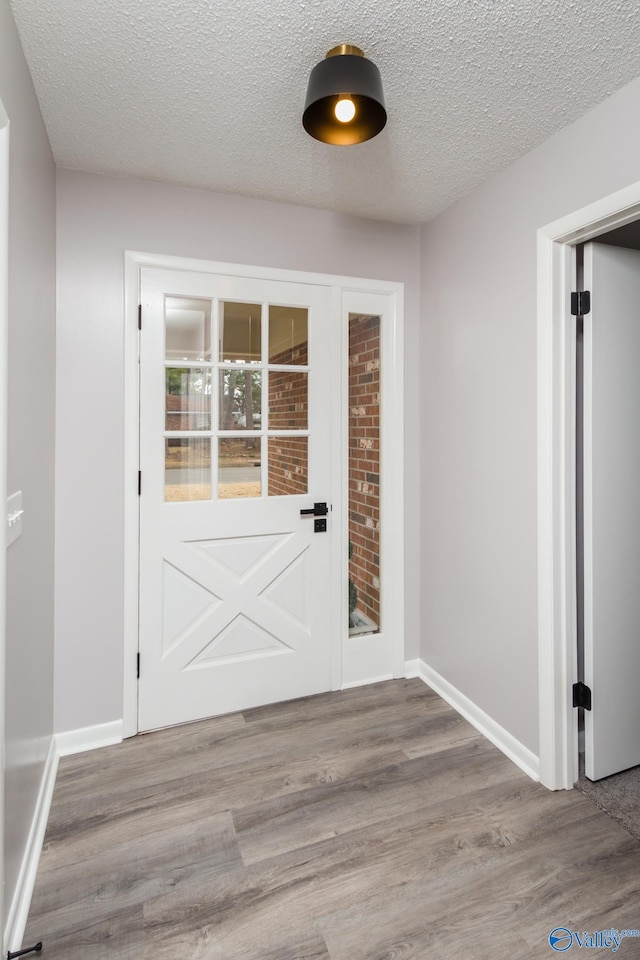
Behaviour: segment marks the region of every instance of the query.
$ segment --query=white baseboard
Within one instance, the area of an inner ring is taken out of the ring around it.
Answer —
[[[14,896],[7,915],[4,935],[5,953],[21,949],[49,815],[58,766],[59,757],[122,742],[123,724],[120,720],[86,728],[53,735],[51,740],[29,834]]]
[[[123,736],[123,720],[118,720],[111,722],[56,734],[55,738],[58,757],[60,757],[95,749],[100,747],[112,745],[122,742]]]
[[[5,930],[5,953],[21,949],[42,848],[55,784],[58,762],[58,756],[55,737],[52,736],[34,812],[31,828],[29,833],[13,899],[7,914]]]
[[[539,758],[480,708],[444,678],[420,659],[406,662],[406,678],[418,677],[468,721],[532,779],[536,781],[540,779],[540,767]]]
[[[421,669],[422,661],[418,659],[405,662],[405,679],[412,679],[417,678],[424,679],[421,675]]]

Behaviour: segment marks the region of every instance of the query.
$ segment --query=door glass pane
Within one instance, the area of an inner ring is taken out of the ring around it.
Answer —
[[[219,425],[219,430],[259,430],[261,426],[262,392],[262,372],[251,369],[234,368],[220,371],[220,397],[219,408],[220,412]]]
[[[237,362],[256,363],[261,361],[261,323],[262,309],[260,304],[232,302],[222,302],[221,307],[220,330],[220,360],[230,362]]]
[[[166,390],[165,407],[165,430],[171,431],[211,430],[211,371],[207,368],[185,368],[167,367],[165,373]]]
[[[349,497],[349,634],[367,634],[379,632],[381,620],[380,597],[380,317],[349,314],[349,452],[348,473]]]
[[[308,374],[294,371],[269,371],[269,419],[268,426],[269,430],[292,429],[305,430],[308,426]]]
[[[204,500],[211,498],[211,440],[203,438],[179,438],[165,438],[165,502]]]
[[[269,363],[276,364],[296,365],[301,364],[305,366],[308,362],[308,310],[304,308],[285,307],[269,305]]]
[[[211,360],[211,300],[169,296],[165,300],[165,355],[167,359],[193,360],[198,361]]]
[[[306,494],[308,490],[308,437],[270,437],[268,441],[268,495],[273,496]]]
[[[221,499],[256,497],[261,496],[261,441],[259,437],[253,437],[241,438],[219,438],[218,495]]]

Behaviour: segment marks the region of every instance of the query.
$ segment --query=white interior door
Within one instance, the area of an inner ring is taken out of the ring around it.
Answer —
[[[593,781],[640,764],[640,699],[636,691],[640,670],[640,429],[638,422],[640,402],[640,252],[594,243],[585,246],[584,270],[585,288],[591,290],[591,312],[584,319],[584,584],[585,681],[592,691],[592,711],[585,711],[585,773]]]
[[[331,446],[332,429],[339,429],[340,391],[332,388],[332,340],[331,289],[324,286],[144,268],[141,272],[142,328],[140,338],[140,635],[139,730],[146,730],[328,690],[331,686],[332,645],[341,614],[330,603],[332,576],[331,543],[338,532],[330,511],[334,497]],[[327,516],[308,514],[314,503],[330,505]],[[315,532],[316,520],[326,523],[327,532]]]

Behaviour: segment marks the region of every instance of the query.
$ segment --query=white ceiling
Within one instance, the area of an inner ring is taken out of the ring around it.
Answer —
[[[635,0],[411,0],[95,0],[10,0],[58,166],[128,177],[148,178],[408,223],[423,222],[640,74],[640,3]],[[309,71],[331,47],[343,41],[362,47],[381,70],[388,113],[387,128],[374,140],[357,146],[334,147],[316,142],[303,131],[301,119]]]

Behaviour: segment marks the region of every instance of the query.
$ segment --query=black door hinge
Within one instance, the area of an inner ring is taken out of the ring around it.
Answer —
[[[139,304],[138,309],[138,329],[141,330],[142,328],[142,306],[143,305]]]
[[[592,708],[592,693],[590,688],[581,681],[573,684],[573,707],[580,707],[590,711]]]
[[[141,493],[141,470],[139,470],[138,473],[138,494],[140,497]]]
[[[140,679],[140,653],[137,653],[136,667],[137,673],[137,679]]]
[[[571,292],[571,316],[584,316],[590,313],[590,291],[585,291]]]

